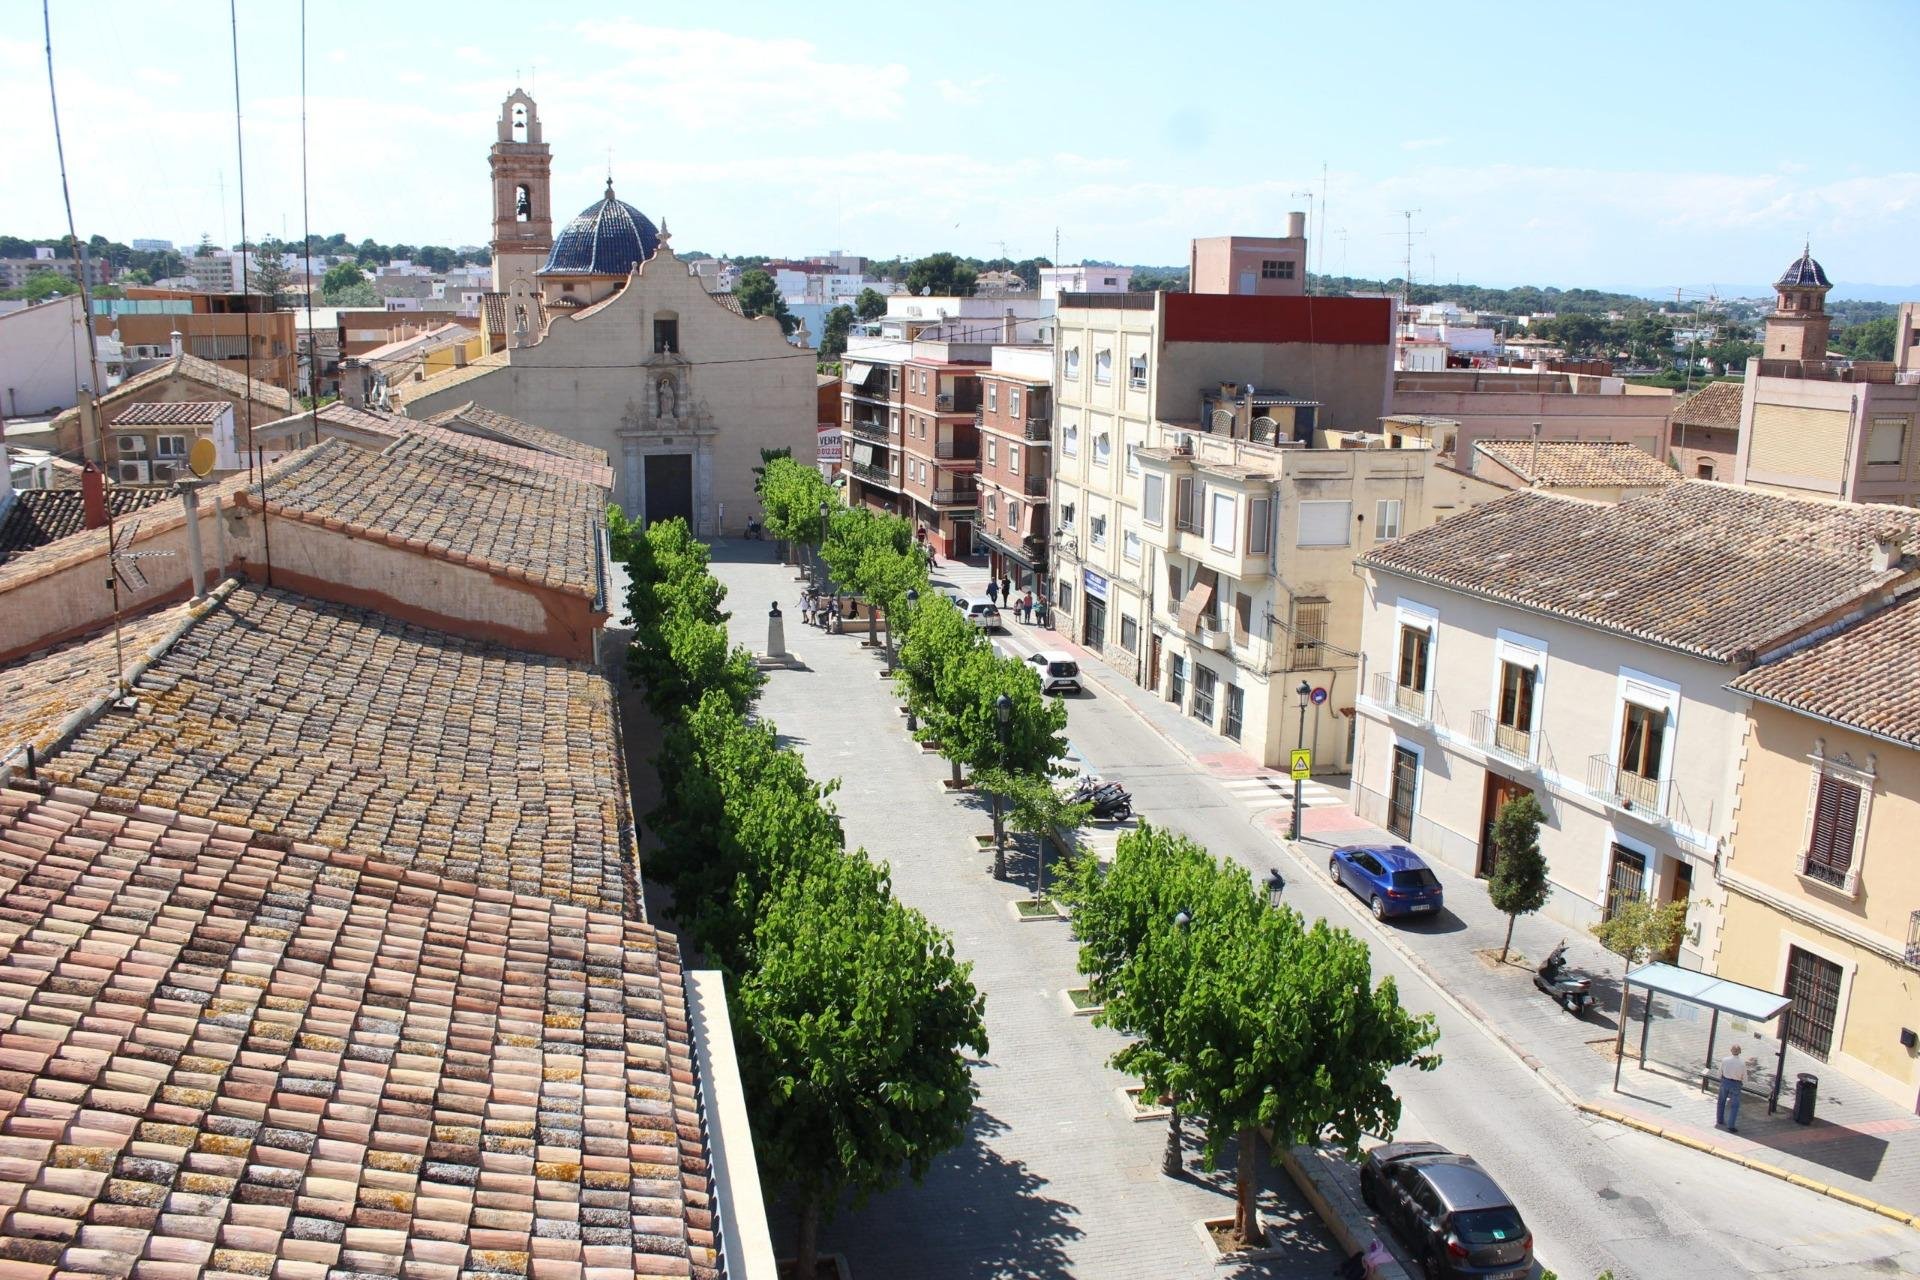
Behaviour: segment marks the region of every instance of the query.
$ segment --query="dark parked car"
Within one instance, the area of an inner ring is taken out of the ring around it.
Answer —
[[[1443,888],[1438,878],[1415,852],[1403,845],[1351,846],[1335,849],[1330,858],[1329,869],[1334,879],[1368,903],[1376,919],[1402,915],[1439,913],[1443,905]]]
[[[1532,1271],[1532,1237],[1519,1213],[1495,1181],[1469,1156],[1455,1154],[1432,1142],[1406,1142],[1381,1145],[1368,1153],[1361,1169],[1361,1190],[1366,1203],[1384,1218],[1429,1278],[1472,1277],[1481,1280],[1524,1280]]]

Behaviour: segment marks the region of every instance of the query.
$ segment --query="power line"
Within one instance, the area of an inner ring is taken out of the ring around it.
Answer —
[[[77,235],[64,156],[64,147],[59,117],[54,71],[49,5],[47,0],[43,0],[43,22],[51,114],[54,128],[64,205],[69,229],[69,245],[74,261],[83,315],[82,320],[87,338],[91,378],[90,397],[94,402],[91,416],[94,420],[94,434],[99,458],[104,461],[105,453],[98,418],[98,398],[101,382],[87,276],[88,260],[85,248]],[[83,429],[81,445],[84,454],[85,442]]]
[[[245,400],[246,446],[249,451],[248,461],[249,483],[253,482],[257,469],[259,476],[265,567],[265,585],[272,586],[270,527],[266,511],[266,491],[263,454],[253,435],[252,310],[248,285],[248,266],[251,254],[246,222],[244,143],[242,122],[240,71],[237,36],[237,0],[229,0],[235,124],[241,257],[241,290],[243,311],[244,367],[248,390]]]

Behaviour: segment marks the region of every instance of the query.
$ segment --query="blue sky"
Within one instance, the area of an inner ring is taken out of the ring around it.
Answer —
[[[716,2],[693,8],[531,1],[455,5],[309,0],[309,120],[312,227],[394,242],[479,243],[489,234],[486,153],[499,103],[517,78],[536,94],[554,158],[555,210],[562,216],[598,198],[609,150],[620,196],[673,227],[677,247],[742,252],[1052,254],[1057,225],[1062,258],[1182,263],[1190,235],[1271,231],[1312,192],[1316,269],[1397,276],[1411,208],[1415,279],[1663,288],[1769,281],[1809,237],[1835,280],[1897,285],[1919,281],[1920,169],[1911,86],[1920,58],[1920,8],[1908,3],[1537,5],[1487,11],[1421,4],[1059,3],[856,6]],[[56,63],[76,214],[84,232],[232,242],[240,235],[226,5],[214,0],[53,0]],[[241,0],[239,21],[250,234],[300,232],[298,8],[293,0]],[[63,229],[37,6],[15,1],[0,14],[0,74],[16,91],[0,146],[0,230],[45,236]]]

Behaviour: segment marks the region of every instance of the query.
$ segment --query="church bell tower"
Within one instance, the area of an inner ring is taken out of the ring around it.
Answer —
[[[1811,258],[1809,244],[1799,259],[1791,264],[1776,283],[1776,308],[1767,319],[1763,358],[1796,361],[1821,361],[1826,359],[1831,320],[1824,307],[1824,300],[1832,285],[1820,263]]]
[[[550,198],[550,152],[542,137],[535,102],[518,87],[504,101],[489,158],[493,193],[493,234],[491,244],[494,291],[505,293],[522,280],[530,291],[534,288],[534,275],[545,263],[552,245],[552,220]]]

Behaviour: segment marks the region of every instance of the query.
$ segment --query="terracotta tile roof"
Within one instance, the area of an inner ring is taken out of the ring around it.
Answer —
[[[44,775],[93,790],[341,848],[379,849],[384,858],[455,881],[617,909],[633,900],[621,828],[623,805],[610,685],[586,666],[439,633],[364,611],[243,584],[191,626],[134,682],[135,710],[108,709],[45,763]]]
[[[405,402],[414,402],[464,385],[469,382],[509,367],[509,350],[504,349],[481,356],[462,367],[455,367],[419,381],[405,380],[392,385],[389,390],[396,399]]]
[[[139,399],[140,394],[172,381],[182,379],[225,393],[238,401],[250,399],[258,406],[284,415],[292,413],[298,406],[293,394],[273,384],[232,371],[219,363],[184,353],[124,381],[99,399],[102,407],[110,415],[115,406]],[[78,422],[80,410],[72,407],[53,418],[55,429],[64,429]]]
[[[1920,637],[1920,595],[1911,595],[1899,604],[1881,611],[1809,647],[1752,670],[1733,682],[1732,687],[1758,699],[1826,718],[1920,749]]]
[[[1356,563],[1492,599],[1518,604],[1724,661],[1744,650],[1764,648],[1807,622],[1912,572],[1907,565],[1880,572],[1872,564],[1875,535],[1892,530],[1909,546],[1920,533],[1920,512],[1898,507],[1795,500],[1733,486],[1687,481],[1612,505],[1591,504],[1528,490],[1503,497],[1376,548]]]
[[[399,439],[407,420],[397,415],[360,409],[336,401],[320,408],[317,415],[322,439],[326,437],[328,427],[378,436],[390,440]],[[257,437],[309,430],[316,415],[310,411],[303,410],[270,422],[257,424],[254,429]]]
[[[184,402],[141,402],[128,405],[111,420],[111,426],[178,425],[211,425],[231,410],[231,405],[224,401],[188,401]]]
[[[1544,488],[1667,485],[1680,479],[1674,469],[1631,443],[1610,441],[1482,440],[1475,444],[1476,450],[1529,483]]]
[[[88,702],[111,695],[117,686],[116,641],[111,629],[37,653],[0,668],[0,758],[22,745],[31,744],[43,755],[55,743],[58,728]],[[187,604],[158,609],[122,622],[119,649],[130,669],[188,620]]]
[[[69,789],[0,790],[0,1178],[9,1192],[0,1245],[9,1277],[110,1276],[155,1280],[324,1280],[404,1276],[412,1280],[624,1280],[636,1276],[715,1277],[718,1265],[681,960],[672,936],[608,913],[444,881],[382,860],[378,844],[348,853]]]
[[[574,440],[562,434],[533,425],[470,401],[465,405],[430,416],[428,422],[467,434],[490,438],[559,456],[608,465],[611,460],[606,450]]]
[[[0,516],[0,565],[17,556],[85,531],[84,501],[81,489],[17,491],[4,516]],[[108,506],[116,520],[154,505],[179,497],[169,486],[109,486],[105,489]]]
[[[329,431],[381,442],[377,447],[411,436],[440,441],[482,456],[515,463],[556,476],[570,478],[611,491],[615,480],[605,452],[555,436],[570,447],[567,454],[530,448],[437,424],[447,415],[437,415],[423,422],[398,414],[355,408],[335,401],[319,411],[321,438],[326,439]],[[274,433],[283,426],[291,431],[308,429],[312,415],[303,413],[256,427],[256,435]],[[528,432],[540,432],[539,428],[525,427]]]
[[[613,469],[605,463],[533,449],[482,436],[462,432],[432,423],[401,418],[406,436],[441,443],[455,449],[596,487],[604,491],[600,505],[604,507],[614,485]]]
[[[506,575],[594,599],[599,595],[599,531],[604,521],[606,493],[595,486],[486,456],[445,442],[409,435],[373,455],[335,438],[301,453],[299,464],[281,470],[266,492],[274,514],[358,532],[438,558],[479,565]],[[245,492],[235,499],[243,506],[258,507],[257,495]]]
[[[1672,424],[1737,430],[1741,418],[1743,383],[1717,380],[1706,385],[1675,403],[1669,415]]]

